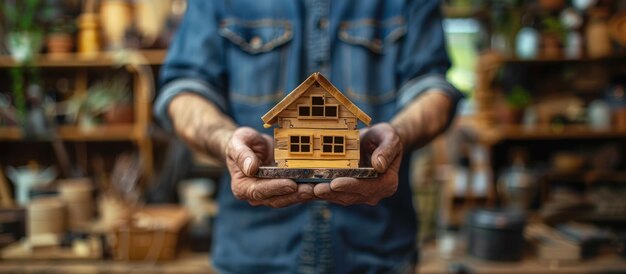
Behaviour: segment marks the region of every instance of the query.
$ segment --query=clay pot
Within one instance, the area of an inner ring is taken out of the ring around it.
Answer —
[[[562,9],[565,5],[565,0],[540,0],[539,3],[540,7],[544,10],[549,11],[557,11]]]
[[[541,46],[540,57],[544,59],[557,59],[562,58],[563,54],[563,48],[561,40],[555,35],[548,33],[543,33],[541,40]]]
[[[501,105],[498,110],[499,113],[500,123],[506,125],[515,125],[520,124],[523,118],[524,111],[523,109],[513,108],[510,107],[505,105]]]
[[[47,35],[46,40],[46,47],[50,57],[60,57],[72,52],[74,45],[74,38],[71,34],[67,33],[52,33]]]
[[[112,107],[107,110],[104,115],[105,122],[108,124],[128,124],[133,123],[134,117],[134,111],[132,105],[128,104],[120,104]]]

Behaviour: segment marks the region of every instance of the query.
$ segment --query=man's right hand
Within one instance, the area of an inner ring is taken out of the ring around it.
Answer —
[[[314,198],[313,189],[313,185],[309,184],[296,184],[293,180],[287,179],[261,179],[254,177],[258,169],[261,164],[268,165],[273,161],[273,141],[270,136],[261,134],[252,128],[244,127],[235,130],[225,150],[226,160],[227,166],[232,179],[231,185],[232,191],[236,198],[247,201],[253,206],[262,205],[278,208],[304,202]]]
[[[271,165],[273,160],[273,141],[271,137],[262,134],[251,128],[237,128],[234,122],[214,105],[197,95],[190,93],[184,93],[175,97],[170,104],[169,113],[178,136],[190,146],[199,152],[211,155],[225,162],[232,178],[231,185],[232,191],[236,198],[247,201],[252,205],[264,205],[272,207],[284,207],[314,199],[312,184],[296,184],[293,180],[285,179],[259,179],[254,177],[260,165]]]

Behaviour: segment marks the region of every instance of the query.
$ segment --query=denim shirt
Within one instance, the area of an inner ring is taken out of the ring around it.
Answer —
[[[252,127],[271,136],[271,129],[264,129],[260,117],[313,72],[320,71],[362,110],[370,115],[373,123],[389,121],[398,111],[426,91],[435,89],[448,95],[455,105],[463,96],[445,80],[444,75],[450,64],[445,46],[438,0],[236,0],[189,0],[187,11],[161,72],[161,88],[154,107],[155,114],[165,128],[171,128],[166,109],[173,96],[182,92],[197,93],[213,103],[240,125]],[[234,198],[230,190],[230,178],[226,173],[222,179],[218,199],[220,210],[215,226],[212,256],[215,268],[224,273],[394,273],[409,269],[417,260],[416,240],[417,223],[408,176],[409,159],[405,156],[401,167],[399,186],[396,194],[383,200],[376,206],[359,205],[341,206],[318,201],[277,209],[251,206]]]

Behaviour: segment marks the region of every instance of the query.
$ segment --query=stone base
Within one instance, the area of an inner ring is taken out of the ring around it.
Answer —
[[[372,179],[378,177],[378,173],[371,167],[353,168],[284,168],[264,166],[258,168],[256,176],[258,178],[265,178],[272,179],[285,178],[292,179],[299,183],[314,183],[329,182],[336,178],[343,177],[349,177],[363,179]]]

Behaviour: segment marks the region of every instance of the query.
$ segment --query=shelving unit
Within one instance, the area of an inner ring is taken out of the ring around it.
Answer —
[[[78,53],[73,53],[61,56],[53,56],[42,54],[37,58],[34,64],[35,66],[43,68],[68,67],[80,68],[81,67],[109,67],[121,64],[116,59],[116,57],[127,56],[130,54],[139,55],[145,60],[145,65],[162,65],[166,55],[166,50],[142,50],[140,51],[129,51],[118,53],[108,53],[104,52],[96,55],[85,55]],[[11,68],[19,66],[11,56],[5,55],[0,55],[0,68]]]
[[[594,130],[587,126],[568,126],[557,129],[546,126],[538,126],[531,128],[527,128],[523,126],[517,126],[509,125],[505,126],[480,128],[479,126],[471,125],[466,125],[461,128],[462,132],[468,137],[475,141],[488,145],[507,140],[525,140],[532,141],[574,139],[603,139],[626,138],[626,130]]]
[[[86,93],[88,87],[89,69],[117,69],[124,68],[132,78],[133,106],[134,120],[133,124],[122,124],[100,125],[89,127],[74,125],[61,125],[51,129],[55,132],[45,139],[31,139],[35,141],[50,141],[53,136],[65,142],[130,142],[136,145],[143,164],[144,174],[150,177],[153,173],[153,153],[152,142],[149,134],[151,119],[151,106],[154,89],[154,74],[151,69],[152,66],[158,66],[162,64],[166,55],[166,50],[145,50],[141,51],[128,51],[112,53],[103,53],[87,56],[76,53],[65,55],[61,57],[43,54],[38,57],[33,65],[43,71],[61,68],[71,70],[75,76],[75,93]],[[16,126],[0,127],[0,142],[10,142],[19,144],[27,140],[21,128]],[[0,56],[0,71],[20,66],[9,56]]]
[[[532,72],[539,68],[542,72],[563,69],[568,70],[601,66],[608,71],[625,71],[626,65],[626,56],[616,56],[605,58],[555,59],[539,59],[527,60],[510,58],[491,52],[487,52],[479,57],[476,68],[476,80],[475,99],[476,111],[471,118],[462,120],[456,128],[459,134],[461,142],[469,146],[480,146],[486,151],[485,162],[489,171],[487,192],[485,197],[475,197],[470,193],[464,197],[450,197],[447,202],[448,211],[459,211],[476,206],[482,206],[493,207],[499,205],[497,183],[502,167],[506,166],[506,153],[512,147],[522,147],[529,146],[542,148],[546,151],[533,151],[542,155],[547,154],[556,147],[563,148],[563,144],[588,144],[592,146],[599,145],[607,141],[622,143],[626,138],[626,129],[614,127],[604,130],[598,130],[586,125],[577,124],[557,126],[541,125],[530,126],[501,124],[499,120],[496,101],[501,91],[495,83],[503,69],[509,69],[513,68],[515,73],[530,73],[524,75],[522,79],[532,81]],[[546,170],[539,174],[539,181],[543,199],[552,182],[564,182],[573,181],[591,184],[597,182],[626,182],[626,171],[619,170],[601,171],[584,169],[579,171],[569,172],[561,172],[554,170]],[[573,91],[570,95],[581,96],[593,96],[592,91],[580,94]],[[542,99],[543,94],[539,91],[533,90],[535,96]],[[554,83],[558,83],[563,79],[554,79]],[[542,77],[547,75],[533,75]],[[595,92],[596,97],[599,91]]]

